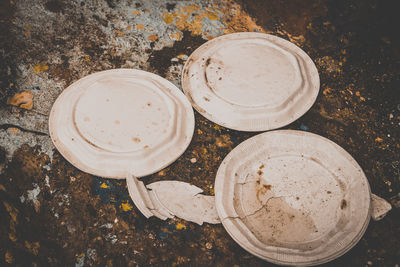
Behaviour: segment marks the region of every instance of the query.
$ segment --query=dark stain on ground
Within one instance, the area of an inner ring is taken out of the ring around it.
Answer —
[[[327,11],[325,4],[325,1],[319,0],[292,1],[288,0],[275,0],[265,1],[249,0],[251,1],[244,0],[239,1],[247,12],[256,18],[257,23],[265,29],[283,28],[292,33],[299,34],[305,34],[307,26],[315,17],[324,17]]]
[[[1,1],[0,4],[0,70],[0,107],[5,105],[8,97],[12,96],[15,91],[17,90],[15,84],[15,79],[17,75],[17,68],[15,60],[11,54],[7,50],[7,48],[12,47],[15,39],[11,31],[12,19],[14,12],[15,14],[16,9],[14,5],[8,1]]]
[[[0,175],[0,265],[7,263],[18,266],[72,266],[81,258],[87,266],[181,265],[252,266],[273,266],[246,252],[230,238],[222,225],[199,225],[178,220],[161,221],[156,218],[147,219],[135,208],[124,212],[120,204],[134,205],[127,194],[125,182],[91,176],[76,169],[56,152],[51,163],[48,157],[42,154],[39,147],[31,148],[24,146],[16,151]],[[283,38],[290,37],[277,31],[282,28],[291,34],[303,34],[306,40],[300,45],[317,64],[321,80],[321,92],[315,105],[301,118],[285,128],[298,130],[301,125],[306,125],[310,131],[329,138],[343,147],[354,157],[364,170],[374,192],[388,200],[400,191],[398,155],[399,123],[399,36],[394,28],[398,25],[398,10],[393,1],[339,1],[313,2],[308,9],[304,1],[260,1],[251,0],[243,2],[246,9],[264,28]],[[55,20],[53,26],[61,36],[46,34],[33,28],[28,38],[24,34],[25,28],[11,23],[16,10],[11,1],[2,1],[0,5],[0,26],[1,102],[16,91],[15,82],[20,76],[17,66],[21,64],[34,64],[47,61],[47,53],[56,51],[60,53],[61,62],[49,64],[49,78],[63,81],[67,84],[81,76],[69,63],[68,52],[78,45],[92,58],[86,66],[90,72],[103,69],[101,63],[108,63],[108,68],[120,66],[126,59],[96,44],[107,42],[104,33],[89,18],[82,19],[72,7],[66,6],[63,11],[72,23]],[[206,194],[212,194],[215,175],[222,160],[236,145],[256,134],[234,131],[216,125],[195,112],[196,128],[191,145],[178,160],[163,170],[143,179],[146,184],[161,180],[176,180],[189,182],[203,189]],[[395,207],[381,222],[371,222],[366,233],[357,245],[342,257],[323,266],[365,266],[369,260],[376,266],[396,266],[400,257],[400,210]],[[182,40],[171,47],[152,52],[153,57],[149,59],[150,68],[165,76],[173,58],[182,53],[189,55],[206,40],[185,32]],[[41,190],[35,202],[28,200],[28,194],[36,185]],[[296,13],[283,8],[286,4],[293,7]],[[113,20],[111,12],[103,24]],[[196,163],[189,162],[195,156]],[[378,136],[384,141],[375,141]],[[21,195],[26,200],[21,203]],[[49,186],[45,183],[48,176]]]
[[[6,162],[6,158],[7,154],[5,149],[1,147],[0,148],[0,164],[2,164]]]
[[[55,13],[59,13],[63,11],[64,5],[64,3],[58,0],[54,0],[46,2],[45,7],[50,11]]]
[[[176,3],[167,3],[166,6],[168,12],[173,11],[171,10],[175,9],[176,5]]]
[[[176,57],[181,54],[189,55],[197,48],[202,44],[206,42],[201,36],[196,36],[192,35],[190,31],[183,31],[183,38],[179,41],[175,41],[172,47],[165,47],[160,50],[148,51],[152,53],[148,60],[151,68],[161,76],[165,77],[169,67],[175,63],[170,62],[172,58]]]

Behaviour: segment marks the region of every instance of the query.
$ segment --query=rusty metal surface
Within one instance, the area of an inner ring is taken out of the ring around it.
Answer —
[[[349,253],[325,266],[394,266],[400,264],[400,224],[399,199],[400,185],[399,136],[400,108],[399,79],[400,43],[394,25],[399,25],[395,1],[252,1],[126,1],[122,0],[92,1],[49,1],[5,0],[0,3],[0,246],[0,263],[21,266],[118,266],[173,265],[264,266],[272,265],[249,254],[232,240],[221,225],[198,225],[176,219],[162,221],[155,218],[146,219],[132,204],[124,181],[105,179],[81,172],[68,163],[54,148],[48,135],[47,122],[51,105],[64,88],[81,77],[97,71],[121,67],[142,69],[161,75],[180,87],[180,72],[187,57],[204,42],[222,34],[241,31],[256,31],[270,33],[294,42],[309,54],[316,64],[321,78],[321,91],[314,106],[301,118],[285,128],[306,130],[327,137],[347,150],[358,162],[365,172],[373,192],[393,203],[394,209],[381,222],[371,222],[364,237]],[[194,137],[187,151],[172,165],[144,180],[145,184],[170,179],[189,182],[212,194],[215,175],[221,161],[232,148],[255,134],[229,130],[212,123],[196,113],[196,127]]]

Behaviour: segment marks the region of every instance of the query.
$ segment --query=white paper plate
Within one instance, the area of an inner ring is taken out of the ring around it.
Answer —
[[[131,69],[115,69],[96,73],[85,77],[70,85],[58,98],[52,108],[49,121],[49,127],[52,140],[59,151],[68,161],[81,170],[99,176],[113,178],[125,178],[128,170],[133,172],[138,177],[151,174],[163,168],[173,162],[185,151],[191,140],[194,129],[194,114],[191,106],[182,92],[170,82],[156,75],[143,71]]]
[[[216,208],[224,226],[234,240],[251,253],[263,259],[277,264],[302,266],[317,265],[334,259],[345,253],[357,243],[366,230],[370,216],[370,191],[368,182],[362,170],[355,160],[344,150],[332,141],[317,135],[300,131],[282,130],[260,134],[241,143],[223,161],[217,173],[215,185]]]
[[[263,131],[282,127],[294,121],[304,114],[313,104],[318,94],[319,88],[319,77],[316,67],[308,55],[297,46],[281,38],[269,34],[253,33],[235,33],[216,38],[202,45],[190,56],[183,69],[182,84],[184,92],[196,110],[209,120],[228,128],[245,131]]]

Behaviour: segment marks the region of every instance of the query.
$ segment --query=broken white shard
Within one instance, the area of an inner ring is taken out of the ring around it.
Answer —
[[[216,210],[213,196],[202,195],[202,189],[184,182],[174,181],[160,181],[148,185],[147,188],[151,189],[160,201],[169,212],[177,217],[194,222],[201,225],[205,222],[215,224],[220,223],[220,220]]]
[[[150,209],[154,209],[147,190],[144,185],[143,182],[139,181],[137,178],[130,174],[128,174],[126,180],[129,194],[132,200],[136,206],[145,217],[148,218],[154,215]]]
[[[371,194],[371,203],[372,207],[371,216],[373,220],[378,221],[384,218],[386,215],[392,208],[389,202],[388,202],[382,198],[374,194]]]
[[[221,223],[215,207],[214,197],[200,194],[203,191],[197,187],[184,182],[174,181],[162,181],[153,183],[145,187],[144,184],[131,174],[127,174],[127,183],[129,194],[134,203],[147,219],[153,215],[163,220],[176,216],[185,220],[191,221],[201,225],[205,222],[214,224]]]

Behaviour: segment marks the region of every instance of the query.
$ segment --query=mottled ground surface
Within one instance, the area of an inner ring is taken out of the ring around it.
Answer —
[[[170,80],[180,87],[180,73],[187,56],[204,42],[222,34],[240,31],[259,31],[273,34],[294,42],[306,51],[317,65],[321,80],[321,89],[316,103],[303,117],[285,128],[305,130],[325,136],[345,148],[359,163],[366,173],[373,192],[392,202],[393,210],[381,222],[371,222],[361,241],[345,255],[325,266],[400,266],[400,210],[399,206],[400,176],[399,142],[400,106],[399,80],[400,40],[397,27],[400,23],[396,1],[361,0],[347,1],[281,1],[277,0],[259,1],[128,1],[120,0],[78,1],[52,1],[2,0],[0,7],[0,265],[35,266],[103,266],[168,265],[266,266],[271,265],[249,254],[233,241],[221,225],[198,225],[179,220],[162,221],[155,218],[145,219],[133,205],[128,195],[125,181],[105,179],[84,173],[70,165],[55,149],[48,134],[47,120],[51,105],[64,88],[81,77],[97,71],[121,67],[141,69],[154,72]],[[189,148],[175,163],[158,173],[143,179],[145,183],[161,180],[172,179],[190,182],[212,195],[214,178],[219,164],[231,149],[254,134],[229,130],[214,124],[196,113],[196,130]]]

